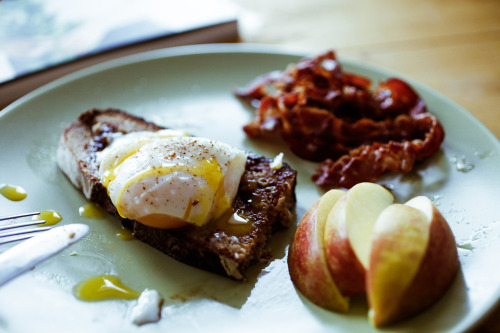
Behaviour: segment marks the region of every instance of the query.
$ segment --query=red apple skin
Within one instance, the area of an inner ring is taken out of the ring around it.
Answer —
[[[325,231],[325,252],[330,272],[333,278],[341,292],[346,297],[363,294],[366,290],[365,277],[365,269],[358,259],[352,247],[347,234],[347,229],[345,223],[339,222],[346,220],[336,215],[344,211],[338,207],[329,214]],[[347,199],[347,196],[340,198],[336,205],[343,205]]]
[[[320,198],[305,214],[298,226],[290,246],[288,256],[288,266],[291,279],[296,288],[308,299],[315,304],[326,309],[337,312],[346,312],[349,307],[349,300],[341,295],[328,269],[322,243],[323,241],[323,231],[317,229],[318,207],[321,200]],[[319,224],[324,228],[324,222]]]
[[[379,309],[373,312],[371,319],[375,326],[383,326],[395,323],[415,315],[429,307],[439,299],[447,290],[453,281],[457,273],[459,266],[458,254],[454,237],[449,225],[439,211],[433,205],[432,210],[432,219],[428,227],[429,237],[426,249],[415,276],[404,292],[389,299],[385,294],[386,302],[396,302],[398,306],[386,306],[392,308],[390,312],[385,311],[385,305],[378,305]],[[367,279],[367,284],[369,303],[373,303],[373,297],[377,297],[377,295],[369,294],[373,284],[369,271]],[[373,253],[379,252],[377,246],[384,246],[383,241],[380,242],[374,241],[372,249],[372,260],[374,256]]]
[[[459,263],[455,239],[449,225],[439,211],[433,206],[433,220],[430,226],[429,244],[418,272],[415,278],[404,297],[405,301],[401,305],[401,310],[402,314],[397,319],[403,319],[419,312],[427,308],[443,295],[452,283],[458,271]]]

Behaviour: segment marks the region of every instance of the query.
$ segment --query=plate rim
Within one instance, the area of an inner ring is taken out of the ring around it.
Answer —
[[[141,52],[105,61],[76,71],[65,75],[43,85],[31,91],[13,102],[0,111],[0,118],[15,109],[26,101],[34,98],[39,95],[75,80],[77,80],[96,73],[117,68],[123,66],[129,66],[137,63],[174,57],[207,54],[235,54],[240,53],[249,54],[253,53],[275,55],[292,56],[298,58],[317,54],[300,48],[252,43],[212,43],[210,44],[195,44],[170,47]],[[344,57],[336,51],[339,61],[343,66],[348,65],[365,68],[365,69],[382,74],[387,77],[396,76],[408,82],[418,91],[433,95],[453,108],[458,109],[472,122],[488,135],[492,142],[496,143],[500,150],[500,139],[489,128],[470,112],[465,108],[440,92],[421,82],[407,75],[392,70],[385,67],[372,64],[350,57]]]
[[[52,90],[76,80],[81,79],[94,74],[124,66],[128,66],[143,62],[174,57],[209,54],[258,54],[276,56],[280,55],[285,56],[302,57],[312,55],[313,53],[298,49],[288,47],[243,43],[231,43],[227,44],[199,44],[171,47],[138,53],[110,60],[84,68],[63,76],[39,87],[13,102],[0,111],[0,120],[20,107],[25,103]],[[460,105],[438,91],[406,75],[382,67],[345,57],[339,56],[340,63],[364,68],[381,74],[385,76],[397,76],[407,81],[420,92],[424,91],[435,96],[455,109],[459,109],[462,115],[482,129],[482,133],[487,136],[497,151],[500,151],[500,139],[470,112]],[[500,286],[495,293],[496,297],[491,297],[490,302],[486,302],[483,308],[475,314],[470,314],[471,321],[463,322],[459,321],[454,328],[469,331],[477,327],[485,317],[492,313],[496,305],[500,304]]]

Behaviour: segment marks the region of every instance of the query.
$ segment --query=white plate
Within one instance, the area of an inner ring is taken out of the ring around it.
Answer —
[[[284,151],[286,160],[299,171],[297,215],[299,219],[321,192],[309,179],[315,165],[293,156],[285,146],[246,139],[240,127],[252,118],[252,111],[231,94],[232,87],[243,85],[259,74],[284,67],[300,58],[298,54],[250,45],[208,45],[174,48],[128,57],[87,69],[54,82],[24,97],[0,113],[0,166],[1,182],[22,185],[29,195],[24,201],[12,202],[0,197],[1,215],[53,208],[63,214],[63,223],[82,222],[90,225],[92,231],[88,237],[68,250],[0,289],[0,330],[11,332],[33,332],[42,328],[50,328],[52,332],[139,331],[127,318],[127,312],[133,301],[82,302],[73,297],[72,288],[80,279],[101,274],[116,274],[128,285],[136,290],[157,289],[166,299],[161,322],[140,327],[141,332],[164,331],[272,331],[307,332],[375,331],[366,320],[366,303],[362,298],[354,300],[350,314],[341,315],[322,310],[299,295],[290,281],[286,264],[286,254],[294,229],[277,234],[272,243],[274,259],[269,265],[251,268],[247,282],[239,283],[182,264],[137,241],[124,241],[114,236],[120,225],[115,219],[92,220],[79,217],[78,208],[87,202],[56,167],[55,149],[60,132],[82,112],[93,107],[117,107],[167,126],[186,130],[193,134],[217,139],[270,156]],[[419,193],[430,196],[449,222],[460,245],[461,271],[448,293],[433,307],[421,315],[389,329],[400,331],[462,331],[474,325],[496,302],[500,293],[500,266],[497,262],[500,251],[500,220],[497,201],[500,196],[500,145],[498,140],[464,109],[417,82],[404,78],[416,88],[442,122],[446,131],[446,139],[442,150],[410,175],[386,177],[380,182],[393,188],[397,198],[402,201]],[[344,59],[344,69],[378,80],[396,74]]]

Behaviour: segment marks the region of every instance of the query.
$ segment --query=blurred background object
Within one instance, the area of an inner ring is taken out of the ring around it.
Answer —
[[[143,1],[119,0],[100,1],[96,0],[28,0],[24,1],[6,0],[0,2],[0,109],[32,90],[65,74],[111,59],[144,51],[187,44],[230,42],[238,41],[236,14],[236,6],[224,0],[191,0],[175,1],[147,0]]]
[[[187,44],[229,42],[255,43],[286,47],[305,54],[312,54],[331,48],[335,49],[340,57],[354,59],[388,69],[413,78],[433,88],[463,106],[488,127],[496,136],[500,138],[500,123],[497,109],[500,93],[500,0],[414,1],[382,0],[378,1],[312,0],[303,1],[291,0],[193,0],[175,1],[147,0],[139,2],[128,0],[112,0],[103,2],[98,0],[75,0],[70,2],[62,0],[0,0],[0,109],[40,85],[72,71],[116,57],[153,49]]]

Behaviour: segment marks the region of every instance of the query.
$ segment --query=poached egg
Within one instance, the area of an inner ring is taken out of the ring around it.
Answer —
[[[122,217],[138,221],[146,225],[159,228],[176,228],[190,223],[199,226],[205,225],[208,221],[219,218],[230,209],[237,193],[241,177],[245,169],[246,152],[224,143],[204,138],[192,137],[183,132],[170,130],[162,130],[157,132],[134,132],[115,138],[110,146],[103,150],[99,156],[100,166],[99,171],[102,183],[107,189],[109,197]]]

